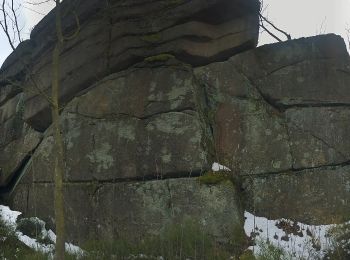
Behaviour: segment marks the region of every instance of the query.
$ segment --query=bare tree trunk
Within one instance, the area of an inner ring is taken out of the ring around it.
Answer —
[[[54,0],[56,4],[56,15],[55,19],[56,29],[56,36],[57,40],[55,46],[52,56],[52,82],[51,97],[41,90],[35,81],[31,72],[26,63],[20,60],[24,66],[31,81],[40,95],[44,96],[51,106],[52,123],[53,131],[55,153],[54,176],[55,185],[54,192],[54,205],[55,211],[56,233],[57,237],[56,241],[55,260],[63,260],[65,256],[65,214],[63,186],[63,181],[65,170],[64,142],[59,117],[60,110],[61,108],[59,102],[60,80],[60,53],[63,47],[64,42],[74,38],[78,35],[80,28],[79,19],[74,10],[69,10],[75,17],[77,29],[71,36],[64,37],[62,32],[61,13],[61,7],[60,0]],[[9,6],[6,0],[2,0],[0,4],[0,27],[4,32],[12,49],[15,50],[16,39],[20,42],[22,41],[17,16],[17,10],[14,6],[14,0],[11,1]],[[36,4],[39,5],[52,0],[45,0]],[[5,9],[8,5],[11,11],[9,14]],[[11,28],[14,32],[15,37],[11,37]]]
[[[60,53],[63,43],[63,38],[61,24],[60,4],[59,0],[56,0],[56,26],[57,40],[52,59],[52,91],[52,104],[51,108],[53,129],[54,133],[54,138],[56,153],[55,166],[54,164],[55,184],[54,196],[55,210],[56,232],[57,237],[56,244],[55,259],[60,260],[64,259],[65,249],[65,219],[63,185],[63,178],[65,170],[64,157],[64,146],[59,117],[60,108],[59,105],[59,92],[60,84],[59,80],[60,70]]]

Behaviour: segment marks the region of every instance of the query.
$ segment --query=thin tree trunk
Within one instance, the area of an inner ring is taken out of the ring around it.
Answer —
[[[56,154],[54,169],[55,179],[55,188],[54,193],[56,232],[57,238],[56,242],[55,259],[58,260],[63,260],[65,251],[65,228],[64,205],[63,182],[63,176],[65,171],[64,156],[64,146],[59,117],[59,94],[60,84],[59,80],[60,70],[60,53],[63,43],[63,39],[61,25],[60,4],[59,0],[56,0],[56,22],[57,40],[55,48],[53,52],[52,63],[52,106],[51,108],[53,129]]]

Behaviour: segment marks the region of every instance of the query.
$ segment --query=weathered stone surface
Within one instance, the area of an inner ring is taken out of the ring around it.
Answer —
[[[0,133],[1,131],[0,140],[0,147],[4,147],[12,141],[19,139],[22,135],[22,130],[24,125],[23,116],[23,109],[24,105],[23,100],[23,93],[21,93],[16,96],[10,99],[6,102],[0,107]]]
[[[303,104],[325,105],[330,104],[350,104],[350,92],[349,88],[350,76],[350,59],[339,59],[321,60],[307,60],[281,69],[270,74],[265,78],[257,81],[260,90],[263,92],[267,99],[271,100],[278,106],[283,106],[281,107]]]
[[[213,186],[201,185],[195,177],[142,182],[118,183],[84,183],[66,184],[65,189],[65,198],[69,203],[66,208],[67,220],[68,240],[80,242],[103,237],[107,240],[122,239],[136,242],[146,237],[160,234],[163,229],[170,225],[176,224],[180,225],[188,218],[202,226],[207,233],[212,235],[214,241],[226,244],[230,241],[234,243],[236,238],[242,235],[243,212],[239,202],[238,196],[232,183],[228,182]],[[27,185],[23,184],[18,186],[12,198],[12,205],[29,216],[35,214],[47,222],[51,227],[54,223],[53,192],[53,184],[43,184]],[[25,194],[28,199],[23,201]],[[83,197],[85,202],[81,203]]]
[[[277,172],[291,168],[292,159],[288,142],[288,136],[283,120],[276,115],[263,103],[248,101],[239,101],[234,103],[227,103],[219,104],[214,115],[214,135],[216,151],[220,161],[234,169],[243,175],[248,174],[258,174],[272,172]]]
[[[85,94],[76,98],[69,103],[62,115],[62,121],[66,146],[66,164],[67,170],[65,178],[68,181],[90,181],[94,179],[103,181],[125,179],[151,179],[197,175],[210,168],[210,161],[208,152],[204,149],[206,138],[202,123],[196,109],[195,83],[191,71],[187,68],[179,65],[170,67],[150,68],[135,68],[119,73],[111,75],[97,84]],[[36,166],[35,180],[42,181],[50,181],[53,177],[54,156],[53,139],[49,128],[43,141],[33,156],[33,161]]]
[[[348,137],[350,132],[350,107],[340,107],[305,107],[289,109],[285,112],[289,133],[291,150],[293,157],[293,168],[296,169],[321,166],[322,165],[333,165],[345,162],[350,161],[350,141]]]
[[[0,124],[2,124],[12,117],[16,115],[21,109],[23,110],[23,93],[20,93],[8,101],[0,107]]]
[[[350,81],[350,60],[343,39],[338,36],[330,34],[308,38],[304,38],[260,47],[255,50],[249,51],[233,57],[231,60],[239,70],[252,80],[266,100],[275,106],[284,108],[295,105],[305,105],[350,104],[350,89],[348,85]]]
[[[298,39],[261,46],[253,50],[244,52],[231,58],[232,61],[251,79],[257,79],[268,76],[270,74],[281,69],[295,65],[307,60],[325,60],[340,59],[338,60],[348,59],[348,53],[344,41],[340,36],[332,34],[328,34],[324,35],[320,35],[312,37]]]
[[[9,55],[2,65],[0,71],[0,86],[2,87],[4,83],[6,84],[9,80],[14,81],[20,81],[24,80],[25,75],[29,72],[29,68],[31,60],[31,52],[35,47],[33,41],[25,40],[18,45],[14,52]]]
[[[298,169],[326,165],[333,165],[349,160],[349,146],[346,135],[349,130],[348,121],[349,116],[347,111],[349,92],[350,75],[349,71],[350,61],[344,43],[341,38],[333,35],[327,35],[264,46],[237,55],[225,62],[215,63],[195,70],[196,77],[205,89],[208,97],[208,119],[212,125],[216,151],[217,160],[230,166],[242,174],[280,172],[289,169]]]
[[[41,141],[41,134],[35,131],[25,124],[22,117],[23,115],[23,93],[21,93],[9,99],[0,106],[0,184],[0,193],[3,193],[3,188],[7,191],[9,187],[5,186],[12,186],[11,181],[17,179],[20,172],[27,162],[32,153]]]
[[[112,72],[120,71],[151,56],[167,53],[171,54],[180,60],[194,65],[207,64],[213,61],[225,59],[242,50],[255,47],[258,33],[258,1],[253,0],[249,1],[235,0],[237,1],[218,0],[208,1],[197,0],[193,1],[176,2],[170,4],[166,1],[150,2],[149,6],[145,7],[146,3],[123,4],[118,1],[111,2],[108,8],[101,1],[100,6],[87,22],[82,24],[80,32],[76,38],[66,44],[61,56],[62,67],[61,76],[61,102],[65,103],[72,99],[77,93]],[[50,125],[50,118],[48,102],[42,95],[38,95],[31,86],[33,82],[26,82],[26,101],[25,120],[36,129],[44,130]],[[41,89],[46,93],[50,93],[51,75],[51,45],[44,47],[40,46],[40,54],[33,60],[32,74]],[[42,33],[48,29],[39,24],[38,30],[32,34],[33,39],[45,37]],[[49,45],[51,41],[42,41]]]
[[[348,220],[350,208],[348,201],[349,195],[348,181],[350,174],[349,167],[344,166],[350,161],[348,136],[349,130],[349,89],[350,78],[349,69],[350,62],[345,46],[341,38],[332,35],[328,35],[264,46],[239,54],[226,61],[195,69],[195,75],[206,92],[208,117],[214,136],[216,160],[228,166],[236,172],[243,175],[248,203],[248,210],[256,214],[270,218],[289,218],[313,224],[333,223]]]
[[[339,166],[337,167],[328,167],[318,168],[295,172],[291,172],[283,174],[269,175],[258,178],[246,178],[246,182],[244,187],[247,193],[248,203],[248,210],[259,216],[264,216],[272,219],[285,218],[293,219],[304,223],[319,224],[341,223],[349,220],[350,210],[350,166]]]
[[[246,77],[236,69],[231,61],[211,64],[205,67],[197,68],[195,71],[196,76],[204,88],[208,97],[208,103],[209,111],[208,120],[211,121],[213,132],[216,160],[228,166],[241,175],[283,171],[292,167],[292,158],[290,152],[287,130],[284,120],[281,114],[263,100],[260,94]]]
[[[61,54],[61,104],[65,106],[60,117],[64,136],[66,171],[64,175],[68,235],[71,240],[81,242],[98,237],[107,240],[123,238],[135,241],[151,235],[158,235],[166,225],[180,224],[188,218],[195,220],[221,243],[226,243],[238,237],[231,232],[242,229],[242,209],[239,202],[240,196],[230,182],[210,186],[200,186],[196,177],[210,170],[211,162],[217,161],[231,168],[234,175],[244,179],[248,210],[272,218],[286,217],[313,224],[341,222],[349,216],[349,178],[350,144],[347,137],[350,130],[349,57],[342,39],[333,35],[320,36],[264,46],[238,54],[236,53],[255,47],[258,22],[257,1],[229,0],[155,1],[104,1],[90,0],[88,4],[77,0],[69,2],[79,7],[78,15],[81,21],[81,30],[77,37],[65,44]],[[0,82],[0,164],[1,170],[0,193],[9,195],[7,203],[29,216],[34,214],[46,220],[53,228],[53,171],[55,151],[50,123],[49,103],[32,85],[28,74],[23,84],[23,69],[18,62],[18,57],[26,54],[24,44],[3,66],[2,75],[7,78]],[[32,32],[31,70],[37,86],[49,95],[51,82],[51,57],[54,38],[53,11]],[[63,19],[63,29],[66,35],[74,31],[74,16]],[[13,85],[25,85],[24,108],[21,90]],[[23,115],[25,120],[37,130],[44,132],[42,142],[41,135],[23,122]],[[12,193],[15,181],[20,180]]]
[[[18,85],[15,85],[7,84],[5,85],[0,87],[0,105],[4,104],[6,102],[10,99],[12,98],[21,92],[22,92],[22,88]]]
[[[41,134],[31,129],[26,125],[22,131],[21,138],[15,140],[10,143],[4,147],[0,151],[0,194],[2,187],[6,187],[13,179],[18,177],[19,171],[23,170],[21,168],[25,166],[32,153],[41,141]]]
[[[89,117],[98,119],[107,118],[112,118],[119,115],[128,115],[135,118],[144,119],[156,114],[196,109],[194,87],[195,89],[195,82],[193,82],[192,72],[191,68],[180,63],[175,63],[167,64],[163,63],[162,67],[153,67],[143,63],[136,67],[130,69],[122,72],[110,75],[87,90],[87,93],[75,99],[67,106],[66,111]]]
[[[103,181],[110,181],[122,179],[154,179],[172,176],[186,176],[197,175],[210,167],[207,158],[207,153],[201,148],[202,136],[198,117],[194,111],[185,111],[181,112],[171,112],[158,115],[146,120],[123,116],[110,120],[85,118],[75,114],[70,114],[64,118],[67,128],[65,135],[67,148],[66,153],[66,165],[67,169],[65,180],[70,181],[81,181],[97,179]],[[36,165],[35,179],[39,181],[53,180],[54,154],[52,135],[47,135],[33,156],[33,160]]]

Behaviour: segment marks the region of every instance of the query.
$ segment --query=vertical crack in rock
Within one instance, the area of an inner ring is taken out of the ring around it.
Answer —
[[[203,149],[207,151],[210,158],[208,158],[210,163],[214,161],[215,157],[217,157],[215,146],[215,140],[213,124],[213,118],[210,117],[209,113],[212,109],[210,102],[210,98],[207,92],[205,84],[196,78],[195,74],[193,74],[193,88],[195,98],[196,108],[198,112],[199,118],[202,123],[202,127],[203,137],[206,139],[202,141]]]
[[[256,178],[266,178],[270,176],[289,175],[293,175],[300,172],[311,170],[325,170],[339,168],[344,168],[342,167],[350,166],[350,160],[341,163],[337,163],[324,165],[311,167],[303,167],[295,168],[288,170],[279,171],[271,172],[266,172],[258,174],[250,175],[252,174],[246,174],[240,176],[245,179],[249,178],[252,180]]]

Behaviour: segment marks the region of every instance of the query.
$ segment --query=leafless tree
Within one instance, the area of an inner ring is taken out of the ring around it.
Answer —
[[[291,35],[286,32],[278,27],[263,14],[266,10],[267,6],[264,5],[264,1],[262,0],[260,0],[260,8],[259,15],[260,27],[271,36],[275,39],[280,42],[283,41],[281,38],[276,35],[275,31],[278,33],[282,34],[288,39],[286,40],[291,40]],[[271,29],[267,28],[270,27],[271,27]]]
[[[63,183],[63,178],[65,171],[64,141],[63,138],[59,115],[62,109],[59,102],[60,82],[60,54],[66,41],[76,37],[80,29],[79,19],[72,9],[71,11],[74,15],[76,19],[76,31],[70,36],[64,36],[62,30],[62,22],[61,5],[60,0],[44,0],[37,2],[25,2],[34,5],[39,5],[50,1],[54,1],[56,6],[55,26],[56,30],[56,41],[52,56],[52,77],[51,96],[47,96],[41,89],[37,82],[34,79],[32,72],[23,60],[19,57],[20,61],[24,66],[27,74],[31,82],[34,86],[38,93],[43,95],[50,104],[51,108],[52,122],[54,134],[55,157],[54,172],[55,185],[54,194],[55,216],[56,231],[57,237],[56,242],[55,259],[59,260],[64,259],[65,247],[65,217],[64,206]],[[1,5],[1,11],[2,17],[0,21],[0,25],[12,49],[15,50],[17,44],[22,41],[21,32],[18,20],[20,5],[15,6],[14,0],[2,0]]]
[[[1,5],[1,10],[0,8],[1,13],[0,24],[2,30],[6,36],[9,43],[12,49],[14,50],[17,44],[21,42],[22,42],[21,34],[22,28],[20,28],[18,20],[19,15],[20,5],[16,5],[14,1],[15,0],[2,0]]]

